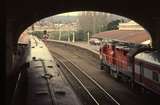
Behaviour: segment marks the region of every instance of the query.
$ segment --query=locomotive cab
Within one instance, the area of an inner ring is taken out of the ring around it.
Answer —
[[[109,71],[110,69],[111,59],[113,59],[107,54],[111,54],[112,56],[113,53],[112,48],[112,44],[111,44],[113,41],[109,39],[103,39],[100,46],[100,68],[101,70],[105,70]],[[109,61],[110,63],[108,63]]]

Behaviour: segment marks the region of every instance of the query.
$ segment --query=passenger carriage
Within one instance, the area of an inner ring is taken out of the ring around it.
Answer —
[[[160,51],[147,51],[140,53],[135,56],[135,62],[134,66],[135,70],[135,82],[144,87],[154,92],[159,94],[160,96]]]

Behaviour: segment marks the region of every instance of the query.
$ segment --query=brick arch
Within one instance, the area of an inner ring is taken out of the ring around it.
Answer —
[[[149,17],[156,15],[157,15],[155,11],[151,13],[147,12],[153,9],[147,7],[151,5],[147,5],[143,3],[137,2],[137,0],[131,1],[126,1],[108,0],[107,2],[103,1],[99,2],[98,0],[90,1],[84,1],[80,0],[72,1],[61,0],[57,1],[53,1],[47,0],[43,1],[33,0],[35,1],[29,0],[22,1],[20,0],[15,0],[18,2],[12,1],[8,5],[9,8],[7,12],[9,13],[8,18],[8,20],[12,19],[14,20],[13,24],[14,30],[13,34],[15,35],[13,44],[14,43],[18,41],[17,40],[21,32],[22,32],[29,26],[35,22],[43,18],[47,17],[61,13],[66,12],[77,11],[81,11],[85,10],[94,11],[108,12],[126,17],[136,21],[138,23],[148,30],[151,34],[152,36],[152,19]],[[142,6],[143,4],[143,8]]]

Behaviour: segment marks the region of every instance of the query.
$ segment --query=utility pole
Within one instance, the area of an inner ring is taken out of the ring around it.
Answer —
[[[68,30],[68,42],[70,42],[70,35]]]
[[[61,31],[59,26],[59,40],[61,40]]]
[[[73,31],[73,37],[72,41],[74,44],[75,40],[75,33]]]
[[[102,23],[100,32],[103,32],[103,29],[104,25]]]
[[[95,12],[92,13],[93,19],[93,34],[97,33],[96,32],[96,28],[95,30],[96,27],[95,20]]]
[[[68,36],[67,34],[68,38],[68,42],[70,42],[69,30],[69,23],[67,23],[68,27]],[[69,18],[69,14],[67,14],[68,19]]]
[[[89,45],[89,40],[90,36],[88,31],[87,35],[88,43]]]
[[[61,40],[61,31],[59,31],[59,40]]]

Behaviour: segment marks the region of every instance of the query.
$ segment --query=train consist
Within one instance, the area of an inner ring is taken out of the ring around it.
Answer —
[[[121,78],[126,81],[128,81],[131,85],[132,86],[136,86],[134,85],[141,87],[141,88],[149,90],[159,95],[160,95],[160,52],[159,50],[155,50],[145,45],[136,44],[124,42],[116,40],[110,40],[104,39],[101,44],[100,51],[100,60],[101,62],[100,66],[102,70],[105,70],[109,72],[113,77],[117,78]]]

